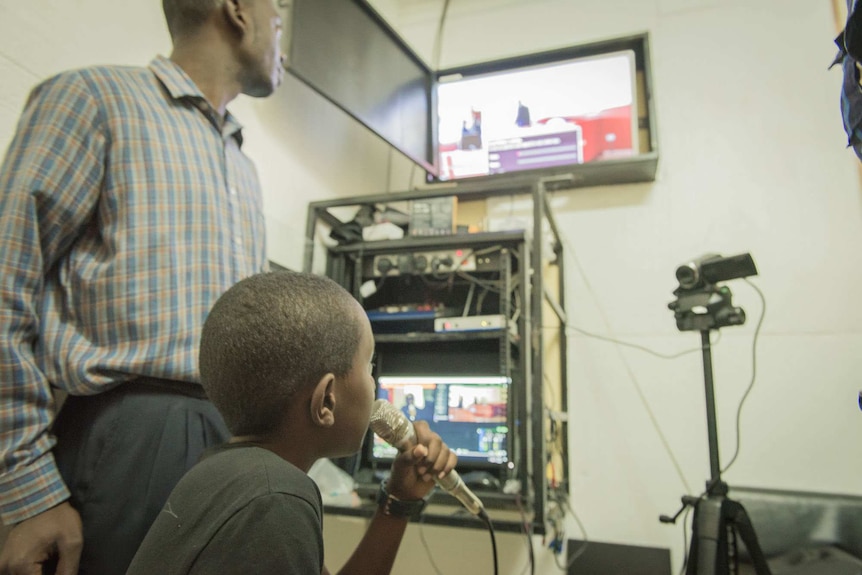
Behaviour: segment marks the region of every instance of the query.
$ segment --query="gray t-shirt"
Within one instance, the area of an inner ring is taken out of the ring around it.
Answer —
[[[205,457],[184,476],[172,492],[167,503],[151,527],[126,575],[261,574],[271,573],[304,575],[321,573],[323,565],[322,502],[317,486],[304,472],[268,450],[249,444],[227,444],[216,449]]]

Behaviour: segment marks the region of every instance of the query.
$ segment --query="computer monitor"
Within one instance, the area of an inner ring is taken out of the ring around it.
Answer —
[[[510,460],[509,386],[511,382],[509,377],[477,375],[431,376],[389,375],[378,377],[378,398],[387,400],[400,409],[411,421],[426,420],[429,425],[459,457],[459,468],[499,468],[507,465]],[[370,451],[372,460],[390,462],[397,454],[397,450],[375,435]]]

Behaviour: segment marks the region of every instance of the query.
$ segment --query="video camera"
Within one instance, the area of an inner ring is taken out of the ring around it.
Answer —
[[[678,329],[682,331],[703,331],[731,325],[742,325],[745,321],[745,313],[741,308],[732,306],[732,292],[725,286],[717,286],[718,282],[758,275],[752,256],[748,253],[727,257],[723,257],[717,254],[708,254],[679,266],[676,271],[676,277],[680,285],[673,293],[679,298],[667,306],[674,311]]]

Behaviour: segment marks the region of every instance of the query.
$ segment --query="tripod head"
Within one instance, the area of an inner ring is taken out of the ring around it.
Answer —
[[[758,274],[754,262],[750,254],[746,253],[726,258],[715,254],[708,254],[678,267],[675,273],[680,286],[672,293],[677,296],[677,300],[667,305],[674,313],[679,331],[706,331],[732,325],[742,325],[745,321],[745,313],[741,308],[732,306],[732,293],[728,287],[716,284],[719,282]]]
[[[667,305],[673,311],[679,331],[701,331],[710,330],[732,325],[742,325],[746,318],[744,310],[732,305],[732,292],[725,286],[714,286],[710,285],[696,290],[686,290],[678,289],[673,292],[678,296],[677,300]]]

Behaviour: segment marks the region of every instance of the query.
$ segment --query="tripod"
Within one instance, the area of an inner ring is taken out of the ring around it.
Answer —
[[[679,330],[699,330],[701,335],[705,389],[711,478],[707,483],[706,492],[700,497],[683,496],[683,506],[673,517],[661,516],[660,521],[674,524],[679,515],[689,506],[694,508],[692,536],[685,575],[730,575],[731,553],[735,549],[730,544],[732,534],[738,534],[744,543],[751,557],[757,575],[772,575],[758,542],[757,537],[746,511],[741,504],[727,497],[728,486],[721,478],[716,421],[710,334],[712,329],[726,325],[741,325],[746,320],[742,309],[731,307],[731,291],[725,287],[708,286],[702,289],[689,291],[680,289],[675,292],[680,296],[677,302],[670,303],[669,307],[674,310]],[[697,313],[693,310],[703,310],[707,313]]]

